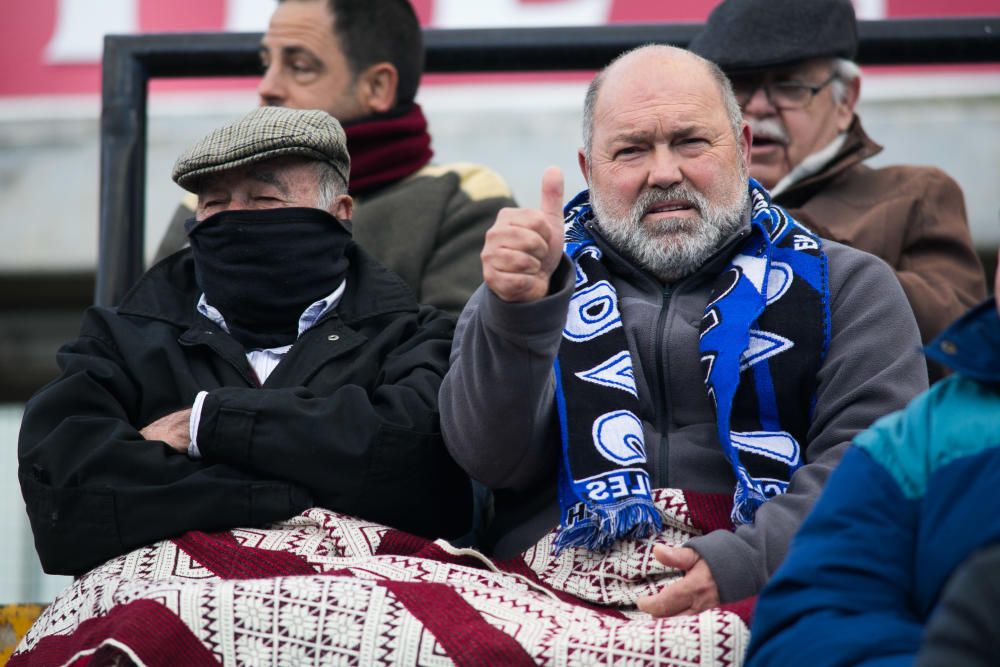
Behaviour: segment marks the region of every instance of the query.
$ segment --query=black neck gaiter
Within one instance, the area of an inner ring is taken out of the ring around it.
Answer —
[[[348,266],[345,250],[351,236],[335,217],[322,210],[310,208],[277,208],[262,210],[223,211],[201,221],[189,220],[186,225],[195,264],[196,279],[208,303],[221,312],[232,336],[247,349],[265,349],[289,345],[296,340],[299,318],[309,305],[333,292],[343,279]]]

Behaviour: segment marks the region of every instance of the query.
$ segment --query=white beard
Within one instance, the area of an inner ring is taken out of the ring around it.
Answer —
[[[664,283],[673,283],[693,273],[730,237],[744,225],[749,198],[746,175],[740,174],[739,189],[730,200],[712,204],[696,189],[682,183],[665,189],[654,188],[643,191],[623,218],[618,218],[611,214],[600,191],[591,190],[591,204],[600,228],[610,243]],[[641,220],[652,205],[665,200],[683,200],[691,203],[698,213],[695,217],[669,219],[646,224]]]

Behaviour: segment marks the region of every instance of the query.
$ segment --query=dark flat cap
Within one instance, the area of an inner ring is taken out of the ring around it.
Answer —
[[[196,143],[179,157],[173,167],[172,178],[180,186],[191,191],[198,177],[277,157],[296,156],[329,163],[347,183],[350,165],[345,133],[337,120],[324,111],[291,109],[282,107],[259,107],[234,123],[215,130]]]
[[[689,50],[715,63],[726,72],[752,70],[787,65],[815,58],[854,58],[857,50],[857,23],[852,3],[848,0],[725,0],[712,11],[703,30],[691,42]]]

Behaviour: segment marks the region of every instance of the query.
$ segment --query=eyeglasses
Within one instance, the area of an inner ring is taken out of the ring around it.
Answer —
[[[805,108],[821,90],[838,78],[838,74],[834,72],[824,81],[816,86],[797,81],[780,81],[764,82],[759,79],[733,80],[732,84],[736,99],[741,109],[745,108],[757,90],[762,89],[772,106],[780,110],[789,110]]]

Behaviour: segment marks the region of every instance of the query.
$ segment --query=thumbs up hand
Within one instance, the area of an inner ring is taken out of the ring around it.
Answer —
[[[485,244],[481,256],[485,283],[496,296],[506,302],[527,302],[539,300],[548,294],[550,279],[558,264],[563,252],[563,176],[558,167],[549,167],[542,176],[541,209],[505,208],[500,211],[494,224],[487,232]]]

